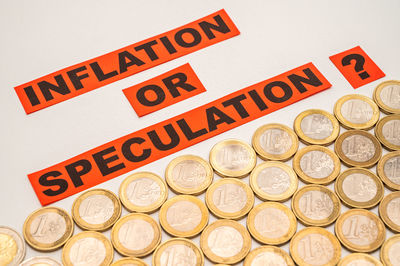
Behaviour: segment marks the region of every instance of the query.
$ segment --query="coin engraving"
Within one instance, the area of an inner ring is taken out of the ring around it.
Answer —
[[[373,142],[367,137],[360,135],[355,134],[347,137],[343,140],[342,145],[342,150],[345,156],[350,159],[357,162],[365,162],[371,159],[374,155],[376,150],[375,149]]]
[[[216,228],[209,234],[208,241],[208,245],[213,253],[220,257],[226,258],[235,256],[242,250],[244,242],[243,238],[239,231],[234,228],[230,226],[221,226]]]
[[[184,188],[195,188],[201,185],[205,181],[206,177],[206,170],[202,164],[196,161],[192,160],[184,160],[176,165],[173,169],[172,174],[172,178],[175,183]]]
[[[147,248],[152,242],[154,238],[155,233],[153,228],[151,224],[145,220],[139,219],[132,219],[125,222],[120,228],[118,232],[118,238],[121,244],[126,248],[132,250],[141,250]]]
[[[306,116],[302,119],[302,120],[300,124],[301,129],[306,136],[313,139],[321,140],[327,138],[331,135],[333,131],[333,127],[332,123],[329,118],[321,114],[311,114]]]
[[[93,237],[88,237],[77,240],[73,245],[70,250],[69,258],[73,265],[80,266],[97,266],[101,264],[105,260],[106,256],[106,248],[103,243],[99,240]]]
[[[367,175],[360,173],[349,174],[343,181],[342,186],[343,191],[347,197],[354,201],[361,202],[366,202],[373,199],[376,195],[378,191],[377,185],[371,177]]]
[[[299,256],[307,263],[311,265],[323,265],[327,263],[333,259],[334,255],[334,248],[330,240],[326,236],[315,233],[310,234],[306,234],[303,238],[299,240],[298,249]]]
[[[166,218],[169,225],[175,229],[175,230],[184,232],[194,230],[200,223],[202,218],[202,214],[200,208],[194,203],[189,201],[185,201],[181,200],[183,201],[178,201],[169,207],[166,214]]]
[[[287,234],[290,228],[290,222],[289,218],[285,213],[285,212],[277,208],[265,208],[258,212],[254,220],[254,225],[256,230],[262,235],[267,238],[279,238]]]
[[[332,214],[334,207],[333,202],[329,195],[323,192],[315,190],[305,192],[300,198],[299,201],[299,208],[302,213],[308,218],[314,220],[320,220],[328,218]]]
[[[82,219],[88,223],[93,224],[100,224],[104,223],[109,220],[112,216],[114,212],[114,205],[112,200],[108,197],[104,195],[99,194],[95,194],[87,197],[81,203],[79,207],[79,214]]]
[[[349,241],[356,245],[363,246],[369,245],[373,243],[377,240],[378,236],[378,226],[375,221],[364,215],[360,215],[356,214],[348,217],[343,223],[342,228],[343,236]]]
[[[197,260],[195,252],[189,247],[185,245],[181,244],[175,244],[177,245],[172,245],[167,247],[162,253],[160,257],[160,265],[170,266],[174,265],[179,266],[196,266],[197,264]]]
[[[384,104],[394,109],[400,109],[400,86],[395,84],[392,84],[388,86],[383,87],[380,93],[380,97]]]
[[[284,258],[278,254],[277,254],[273,252],[265,252],[258,254],[252,261],[251,266],[266,266],[264,265],[273,266],[287,266],[287,264]]]
[[[67,225],[65,220],[62,216],[55,212],[48,212],[43,214],[36,217],[32,222],[30,228],[30,232],[32,237],[37,241],[41,243],[50,244],[55,242],[59,240],[65,233],[67,229]]]
[[[18,251],[18,247],[16,242],[10,235],[6,234],[0,233],[0,265],[7,265],[13,261],[16,256]]]
[[[143,177],[145,178],[139,178],[129,183],[126,190],[126,194],[128,199],[134,204],[138,206],[148,206],[156,202],[159,198],[161,194],[161,188],[157,182],[152,179]]]
[[[281,129],[275,128],[274,128],[266,130],[261,136],[260,139],[260,144],[263,149],[267,152],[271,154],[283,154],[287,152],[288,152],[292,145],[292,140],[289,134],[285,131]]]
[[[281,194],[285,192],[289,189],[290,185],[290,177],[287,172],[282,169],[278,167],[267,167],[260,171],[257,177],[257,183],[260,189],[266,193],[272,195],[277,195]]]
[[[240,186],[236,184],[226,183],[221,185],[214,191],[213,196],[213,202],[216,207],[220,210],[224,212],[230,213],[234,213],[240,211],[245,207],[247,200],[247,195],[245,190]]]
[[[313,150],[306,153],[301,157],[300,162],[300,166],[303,172],[309,176],[313,178],[325,178],[329,176],[333,172],[334,168],[334,163],[331,157],[326,153],[321,151]]]
[[[340,111],[344,118],[349,121],[356,124],[361,124],[366,123],[372,119],[373,114],[373,110],[371,106],[366,102],[362,100],[358,99],[349,99],[342,104],[341,109]]]
[[[388,178],[394,183],[400,185],[400,156],[396,156],[387,160],[384,165],[383,169],[386,176]]]
[[[375,266],[376,264],[371,262],[364,259],[356,259],[358,260],[354,260],[347,264],[345,265],[348,266]]]
[[[400,198],[396,197],[398,198],[394,198],[388,203],[386,212],[390,220],[396,224],[396,225],[400,226]]]
[[[395,145],[399,146],[400,144],[400,120],[390,120],[385,123],[382,128],[382,133],[385,139],[392,144]]]
[[[388,257],[392,265],[399,265],[400,263],[400,255],[399,257],[400,251],[400,242],[398,241],[394,243],[390,246],[390,247],[388,251]]]
[[[231,144],[225,146],[220,149],[216,155],[216,160],[218,164],[220,167],[233,171],[237,171],[247,167],[248,166],[251,159],[251,155],[249,153],[247,149],[240,145],[235,144]]]

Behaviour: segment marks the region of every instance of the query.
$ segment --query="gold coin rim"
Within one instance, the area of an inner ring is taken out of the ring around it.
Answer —
[[[293,195],[291,203],[291,207],[295,215],[299,221],[303,224],[307,226],[315,226],[324,227],[329,225],[336,221],[340,214],[341,210],[341,206],[340,201],[338,197],[335,193],[325,186],[316,184],[309,184],[311,185],[306,185],[301,188]],[[329,217],[319,220],[314,220],[307,217],[301,212],[299,205],[299,201],[301,197],[304,193],[309,191],[319,191],[324,193],[329,196],[333,203],[333,209],[331,214]]]
[[[363,259],[367,260],[369,262],[374,263],[375,266],[383,266],[383,264],[378,260],[374,257],[368,254],[364,253],[351,253],[340,260],[337,266],[346,266],[351,262],[354,260]]]
[[[257,157],[256,153],[252,147],[247,143],[241,140],[237,139],[226,139],[221,141],[220,141],[214,145],[211,149],[209,154],[209,158],[210,164],[217,174],[222,177],[229,177],[242,178],[248,175],[252,171],[255,166],[257,161]],[[249,163],[245,168],[236,171],[232,170],[225,169],[218,165],[216,158],[217,154],[222,147],[226,145],[231,145],[229,144],[239,145],[243,147],[248,151],[250,156]]]
[[[40,264],[40,260],[48,260],[55,264],[50,265],[53,266],[62,266],[62,264],[60,262],[53,258],[49,256],[35,256],[25,260],[19,264],[17,265],[22,266],[34,266],[36,265],[38,259]],[[34,263],[36,264],[32,264],[33,263]]]
[[[397,233],[399,233],[400,231],[400,225],[399,225],[395,223],[389,218],[387,210],[387,207],[391,200],[395,199],[396,198],[400,198],[400,191],[396,191],[390,193],[383,198],[380,204],[378,209],[379,215],[381,219],[389,229]]]
[[[297,135],[292,129],[285,125],[277,123],[271,123],[262,126],[257,129],[254,133],[252,137],[252,145],[257,154],[264,160],[286,161],[290,159],[294,155],[298,149],[299,145],[299,140]],[[292,145],[287,152],[278,155],[276,154],[271,154],[265,151],[262,147],[259,142],[260,137],[265,131],[270,129],[274,129],[274,128],[282,130],[286,132],[290,137],[292,141]]]
[[[272,252],[279,255],[280,256],[284,259],[287,265],[288,266],[295,266],[295,265],[292,259],[288,253],[282,249],[278,247],[269,245],[265,245],[254,249],[251,251],[249,253],[246,257],[243,263],[243,266],[251,266],[252,262],[256,256],[264,252]]]
[[[257,197],[262,200],[275,201],[281,202],[289,199],[296,191],[298,187],[298,179],[297,175],[293,169],[289,166],[283,162],[277,161],[268,161],[260,164],[256,166],[253,170],[250,175],[249,182],[250,186]],[[261,171],[269,167],[277,167],[281,169],[287,173],[290,179],[290,185],[288,189],[284,193],[275,195],[267,193],[259,188],[257,180],[258,176]]]
[[[400,150],[400,145],[396,145],[390,142],[384,137],[383,132],[383,126],[388,122],[394,120],[399,120],[400,122],[400,114],[392,114],[388,115],[379,120],[375,128],[374,132],[376,137],[380,142],[385,147],[389,150],[392,151]]]
[[[236,221],[227,219],[223,219],[221,220],[217,220],[207,226],[203,231],[200,237],[200,246],[205,256],[211,261],[215,263],[219,263],[234,264],[239,262],[245,258],[250,251],[252,242],[251,237],[249,233],[243,225]],[[243,244],[242,248],[240,252],[234,256],[230,257],[221,257],[213,253],[208,245],[208,238],[210,233],[216,228],[220,227],[223,226],[227,226],[232,227],[240,233],[243,239]]]
[[[197,266],[201,266],[204,265],[204,256],[202,251],[195,243],[188,239],[182,238],[172,238],[160,244],[155,250],[152,257],[152,265],[155,266],[161,266],[160,259],[160,255],[161,257],[162,253],[168,246],[176,244],[182,244],[192,249],[196,255],[197,265]]]
[[[128,263],[134,263],[139,266],[148,266],[148,264],[142,260],[138,258],[132,257],[124,257],[112,263],[111,266],[123,266]]]
[[[165,173],[165,178],[166,182],[171,189],[173,191],[177,194],[199,195],[205,191],[211,184],[213,180],[213,176],[214,174],[212,166],[205,160],[199,156],[193,155],[183,155],[173,159],[167,166]],[[173,179],[173,171],[176,166],[180,163],[184,161],[189,161],[189,160],[198,162],[203,166],[206,172],[205,180],[201,186],[194,188],[185,188],[178,185]]]
[[[380,258],[383,263],[383,264],[388,266],[393,265],[390,261],[388,252],[389,252],[391,246],[397,242],[399,242],[400,240],[400,234],[396,234],[386,239],[382,246],[380,250]]]
[[[296,173],[300,179],[304,182],[308,184],[321,184],[325,185],[330,183],[334,181],[340,173],[341,169],[341,165],[339,157],[330,149],[326,147],[318,145],[311,145],[303,148],[298,151],[295,155],[292,162],[293,168]],[[307,153],[312,151],[319,151],[324,153],[328,155],[332,159],[334,166],[332,173],[328,176],[323,178],[314,178],[308,175],[303,171],[301,167],[300,162],[303,156]]]
[[[377,105],[372,99],[366,96],[359,94],[349,94],[344,96],[343,96],[337,100],[334,106],[334,114],[337,119],[344,128],[349,129],[365,130],[370,129],[378,122],[380,115],[379,107]],[[371,119],[365,123],[359,124],[353,123],[347,120],[341,113],[341,108],[344,103],[351,99],[357,99],[365,102],[370,105],[373,111],[373,113]]]
[[[185,237],[190,238],[200,234],[207,225],[209,220],[209,212],[204,202],[196,197],[191,195],[178,195],[166,201],[162,206],[159,212],[159,220],[162,227],[168,234],[174,237],[179,237],[177,238]],[[167,218],[167,214],[169,207],[179,201],[188,201],[193,203],[198,206],[200,210],[202,215],[200,223],[193,229],[189,231],[179,231],[175,229],[168,223]]]
[[[130,175],[123,180],[119,188],[119,197],[123,206],[130,212],[137,212],[151,214],[158,210],[161,206],[167,199],[168,195],[168,190],[167,185],[161,177],[156,174],[151,172],[144,171],[142,172],[138,172]],[[152,204],[147,206],[140,206],[136,205],[129,200],[126,194],[126,190],[129,184],[133,181],[142,178],[146,178],[154,180],[158,184],[160,188],[161,192],[160,196],[158,200]]]
[[[320,109],[309,109],[300,113],[295,119],[293,126],[295,132],[298,136],[300,140],[301,140],[306,144],[317,145],[321,145],[325,146],[330,144],[333,143],[338,136],[339,135],[340,127],[339,123],[335,116],[328,112],[324,110]],[[331,135],[329,137],[322,139],[314,139],[306,135],[301,128],[301,123],[304,118],[308,116],[314,114],[318,114],[322,115],[326,117],[331,121],[333,128]]]
[[[336,140],[334,146],[334,150],[336,154],[339,158],[346,166],[353,167],[359,167],[370,168],[376,164],[380,159],[382,154],[382,148],[380,143],[378,139],[374,136],[366,131],[360,130],[348,130],[341,134]],[[343,142],[347,137],[353,135],[361,135],[370,139],[371,140],[373,144],[375,149],[375,153],[373,157],[371,159],[364,162],[360,162],[354,161],[348,158],[344,153],[341,147]]]
[[[74,200],[71,211],[72,217],[75,222],[80,228],[84,230],[95,231],[99,231],[101,232],[106,230],[113,226],[114,223],[118,220],[121,215],[122,209],[120,201],[117,195],[110,191],[105,189],[93,189],[87,191],[83,193],[78,197]],[[113,214],[106,222],[99,224],[91,224],[85,221],[80,215],[79,210],[80,206],[85,199],[93,195],[102,195],[108,197],[113,203],[114,210]]]
[[[297,221],[296,217],[290,209],[285,205],[281,203],[275,202],[264,202],[255,206],[248,214],[246,224],[249,232],[254,239],[261,243],[265,245],[280,245],[285,243],[289,241],[293,236],[296,232],[297,228]],[[275,208],[280,210],[284,212],[287,216],[290,222],[288,232],[287,230],[286,234],[278,238],[270,238],[266,237],[259,233],[255,227],[255,218],[257,214],[261,211],[267,208]]]
[[[336,236],[342,244],[346,248],[351,251],[356,252],[368,253],[374,251],[380,247],[383,243],[385,239],[386,233],[386,229],[384,224],[380,218],[375,214],[365,209],[350,209],[340,215],[337,220],[334,227]],[[362,246],[356,245],[345,238],[341,229],[346,218],[356,214],[365,216],[372,217],[371,219],[375,221],[377,225],[378,229],[378,235],[377,240],[372,243],[366,246]]]
[[[387,161],[392,158],[395,157],[400,157],[400,151],[394,151],[386,154],[380,159],[377,165],[376,170],[378,175],[386,186],[390,189],[393,190],[400,190],[400,184],[397,184],[390,180],[386,175],[384,171],[384,167]]]
[[[212,184],[207,190],[205,196],[205,202],[208,208],[212,214],[219,218],[226,219],[230,219],[237,220],[244,217],[253,208],[255,200],[254,197],[254,193],[250,186],[244,182],[238,179],[232,178],[225,178],[217,181]],[[213,198],[213,194],[218,187],[225,184],[230,184],[228,183],[237,185],[243,188],[246,194],[247,198],[245,206],[240,210],[236,212],[232,213],[224,212],[217,208],[217,207],[214,203]]]
[[[16,264],[23,263],[22,261],[24,260],[26,253],[26,245],[23,236],[14,229],[10,227],[6,226],[0,225],[0,230],[3,230],[7,232],[0,232],[0,234],[4,234],[12,238],[14,241],[17,247],[17,251],[15,255],[9,264],[10,265]],[[20,251],[19,257],[18,255],[19,251]],[[20,242],[21,246],[18,245]],[[15,239],[18,238],[20,239]]]
[[[150,216],[146,214],[140,213],[132,213],[124,216],[119,219],[114,225],[111,231],[111,241],[116,251],[122,255],[130,257],[132,256],[139,257],[143,257],[151,253],[157,247],[161,240],[161,229],[158,223]],[[149,223],[152,227],[154,232],[154,238],[150,244],[146,248],[139,250],[134,251],[127,248],[119,241],[119,231],[122,225],[128,221],[134,219],[139,219],[144,220]]]
[[[47,207],[43,207],[32,212],[26,219],[23,226],[23,236],[25,240],[28,244],[30,246],[34,249],[41,251],[52,251],[57,249],[64,245],[68,241],[72,235],[74,231],[74,224],[73,220],[66,210],[58,207],[49,206]],[[58,213],[61,217],[63,217],[66,223],[66,231],[61,238],[53,243],[47,244],[38,242],[32,237],[29,229],[34,218],[42,213],[47,211],[54,212]]]
[[[103,243],[105,247],[106,251],[106,256],[104,260],[101,265],[110,265],[113,259],[114,253],[112,244],[110,240],[101,233],[96,231],[84,231],[75,235],[69,239],[65,245],[62,250],[62,264],[66,266],[73,266],[73,263],[70,261],[69,256],[70,249],[75,242],[81,239],[86,238],[95,238]]]
[[[305,263],[301,257],[298,252],[298,241],[302,239],[305,235],[314,233],[318,234],[323,235],[328,238],[331,242],[334,249],[334,257],[324,266],[332,266],[336,265],[339,261],[341,257],[341,247],[340,243],[336,237],[332,233],[325,229],[320,227],[306,227],[295,234],[290,242],[289,250],[293,260],[299,265],[303,265],[312,266],[312,265]]]
[[[382,182],[379,177],[369,170],[364,168],[357,167],[353,167],[345,170],[339,176],[336,180],[334,187],[335,188],[335,192],[344,204],[349,207],[352,208],[370,209],[380,203],[384,195],[384,187]],[[377,188],[377,192],[374,198],[366,202],[358,202],[351,199],[344,193],[343,187],[343,183],[346,177],[354,173],[360,173],[360,172],[372,178],[375,183]]]
[[[377,86],[374,90],[373,94],[373,98],[376,103],[384,113],[390,114],[391,113],[396,114],[400,114],[400,109],[398,109],[392,108],[386,105],[382,100],[380,96],[381,91],[388,85],[399,85],[400,87],[400,81],[396,80],[387,80],[377,85]]]

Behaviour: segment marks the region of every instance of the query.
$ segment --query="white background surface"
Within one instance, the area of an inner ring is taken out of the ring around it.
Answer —
[[[210,148],[221,139],[237,138],[250,142],[252,134],[258,127],[266,123],[279,122],[291,126],[295,117],[299,112],[309,108],[319,108],[332,111],[335,100],[345,94],[358,93],[370,96],[378,82],[389,79],[400,79],[400,34],[400,1],[186,1],[42,1],[2,1],[0,3],[0,27],[1,31],[0,56],[0,119],[1,124],[0,139],[0,225],[12,226],[21,232],[24,219],[40,206],[26,175],[47,167],[122,136],[189,110],[218,98],[306,63],[312,61],[333,86],[328,90],[278,111],[136,170],[152,171],[162,176],[165,168],[171,159],[183,154],[195,154],[207,159]],[[30,115],[26,115],[14,91],[13,87],[60,69],[92,58],[180,26],[221,9],[225,9],[240,31],[240,35],[199,51],[153,68]],[[122,93],[122,89],[156,76],[189,62],[206,88],[206,92],[139,119]],[[386,74],[385,78],[354,90],[327,57],[361,44],[361,46]],[[129,173],[97,186],[117,192],[119,185]],[[75,195],[52,205],[70,210]],[[43,254],[28,248],[26,258]],[[46,255],[61,259],[61,249]],[[170,237],[163,233],[163,242]],[[150,264],[151,256],[144,258]],[[253,248],[260,245],[253,241]],[[288,251],[288,243],[282,247]],[[81,231],[75,226],[75,233]],[[199,244],[199,236],[194,241]],[[109,237],[110,230],[104,233]],[[210,223],[216,218],[211,216]],[[245,218],[239,222],[245,224]],[[115,252],[115,258],[121,257]],[[158,212],[153,217],[158,219]],[[349,253],[343,249],[343,254]]]

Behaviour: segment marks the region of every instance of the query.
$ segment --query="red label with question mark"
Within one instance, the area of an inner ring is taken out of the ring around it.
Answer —
[[[333,63],[352,86],[355,89],[359,87],[381,78],[385,76],[385,74],[374,62],[364,51],[360,46],[358,46],[340,53],[329,57]]]

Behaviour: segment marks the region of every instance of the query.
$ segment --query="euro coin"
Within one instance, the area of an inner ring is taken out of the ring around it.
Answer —
[[[379,118],[380,113],[379,109],[375,102],[368,97],[358,94],[352,94],[341,97],[335,104],[334,109],[334,113],[339,122],[343,125],[342,126],[348,129],[370,129],[375,125]]]
[[[253,135],[252,140],[252,144],[255,150],[260,157],[265,160],[270,160],[285,161],[291,158],[296,152],[298,148],[299,143],[298,138],[295,132],[290,128],[284,125],[280,124],[267,124],[257,129]]]
[[[26,241],[32,248],[41,251],[51,251],[63,246],[73,234],[74,226],[72,219],[66,211],[60,208],[54,207],[45,207],[37,210],[28,216],[23,226],[23,234]]]
[[[111,227],[119,218],[121,214],[121,204],[118,197],[112,192],[108,190],[102,189],[94,189],[85,192],[78,197],[74,202],[72,206],[72,216],[76,224],[81,228],[85,230],[96,231],[104,231]]]
[[[375,135],[377,138],[387,149],[392,150],[400,150],[400,114],[396,114],[398,115],[389,115],[382,118],[377,124],[375,128]]]
[[[147,266],[149,265],[142,260],[134,257],[126,257],[114,262],[111,266]]]
[[[119,253],[125,256],[143,257],[151,253],[161,241],[161,229],[157,222],[149,215],[140,213],[132,213],[120,218],[113,227],[111,233],[111,240],[114,247]]]
[[[356,266],[360,265],[371,266],[383,266],[383,264],[378,260],[372,256],[368,254],[362,253],[353,253],[348,255],[339,261],[338,266]]]
[[[272,246],[262,246],[253,250],[249,253],[244,261],[243,266],[257,266],[274,265],[291,266],[295,266],[295,265],[289,254],[282,249],[278,247]]]
[[[212,182],[214,173],[212,168],[210,164],[206,161],[200,157],[192,155],[183,155],[185,156],[180,156],[172,160],[168,165],[165,172],[165,178],[167,183],[172,190],[178,194],[191,194],[196,195],[200,194],[205,191]]]
[[[125,208],[132,212],[151,213],[159,209],[161,205],[165,202],[168,196],[168,191],[167,186],[163,179],[157,175],[153,173],[149,172],[137,172],[127,177],[121,184],[119,190],[119,196],[121,201]]]
[[[377,172],[382,181],[391,189],[394,190],[400,190],[400,151],[393,151],[395,152],[390,152],[384,155],[379,161],[377,167]]]
[[[396,191],[385,196],[379,206],[379,214],[382,220],[387,226],[387,227],[396,232],[400,232],[400,191]]]
[[[283,204],[275,202],[264,202],[254,207],[247,216],[247,226],[248,230],[255,240],[263,244],[274,245],[280,245],[290,240],[297,230],[297,221],[295,216],[290,209]]]
[[[50,257],[44,256],[38,256],[26,260],[18,266],[62,266],[62,264],[56,260]]]
[[[350,167],[362,167],[369,168],[376,164],[379,160],[381,156],[382,152],[382,148],[380,143],[374,136],[367,132],[362,130],[349,130],[340,135],[337,139],[334,146],[336,153],[341,160],[344,164]]]
[[[383,262],[385,266],[396,266],[400,264],[400,259],[399,255],[400,249],[400,235],[396,234],[386,240],[382,246],[381,250],[380,251],[380,258],[382,262]]]
[[[201,200],[194,196],[186,195],[180,195],[172,198],[165,202],[161,208],[159,214],[160,223],[164,230],[172,236],[181,237],[192,237],[200,233],[208,223],[209,215],[207,207]]]
[[[25,247],[25,243],[23,239],[20,234],[13,229],[5,226],[0,226],[0,265],[18,265],[22,261],[25,256],[26,249]]]
[[[245,176],[249,174],[256,165],[256,154],[253,149],[250,145],[240,140],[231,139],[221,141],[213,146],[210,152],[209,158],[211,165],[216,172],[218,174],[223,177],[236,177],[240,178]]]
[[[196,244],[189,240],[184,238],[171,238],[157,247],[157,248],[153,254],[152,261],[153,266],[177,265],[204,266],[204,256],[201,250]]]
[[[393,80],[389,80],[379,84],[375,89],[373,95],[373,99],[382,110],[383,112],[388,113],[393,113],[400,114],[400,81]]]
[[[200,237],[200,245],[206,257],[213,262],[216,263],[235,264],[242,260],[247,255],[251,248],[251,238],[248,232],[244,226],[237,222],[232,220],[217,220],[205,228]]]
[[[212,213],[216,216],[220,218],[231,219],[239,219],[243,217],[250,211],[254,204],[254,196],[253,192],[249,186],[245,183],[240,180],[233,178],[224,178],[212,184],[208,189],[206,193],[205,199],[207,206]]]
[[[301,140],[307,144],[322,145],[329,145],[338,137],[340,129],[339,123],[335,117],[331,114],[326,111],[317,109],[310,109],[300,113],[296,118],[294,122],[294,130]]]
[[[335,224],[335,233],[342,245],[354,252],[362,252],[366,253],[371,252],[379,248],[385,240],[386,230],[384,225],[377,215],[365,209],[351,209],[340,215]]]

